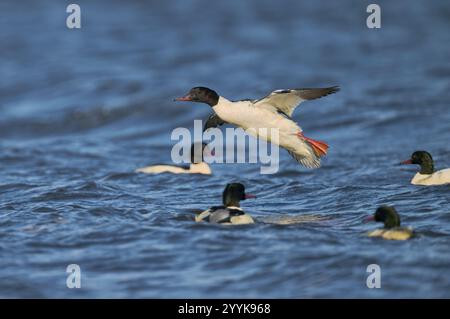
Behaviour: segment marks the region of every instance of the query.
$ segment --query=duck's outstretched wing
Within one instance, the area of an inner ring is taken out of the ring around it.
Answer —
[[[287,89],[274,91],[267,96],[259,100],[253,101],[255,107],[259,107],[268,109],[272,108],[275,112],[281,112],[291,117],[294,111],[298,105],[302,102],[306,100],[310,100],[319,98],[339,91],[339,86],[332,86],[334,87],[320,88]]]
[[[226,122],[221,119],[216,113],[213,113],[207,120],[204,126],[203,131],[203,132],[209,129],[210,128],[214,128],[222,125],[226,123]]]

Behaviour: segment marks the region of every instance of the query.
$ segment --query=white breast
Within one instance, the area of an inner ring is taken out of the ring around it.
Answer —
[[[225,121],[239,126],[245,129],[250,128],[276,128],[290,130],[294,133],[298,132],[299,128],[296,123],[280,114],[273,112],[273,110],[262,107],[256,107],[249,101],[245,101],[231,102],[222,97],[220,97],[218,104],[213,107],[214,111]]]
[[[213,108],[217,115],[226,122],[236,125],[244,129],[250,134],[264,139],[270,141],[271,134],[270,129],[278,129],[279,139],[279,145],[287,148],[292,144],[291,139],[296,142],[295,134],[302,131],[300,127],[293,121],[281,115],[263,107],[256,107],[249,101],[232,102],[220,97],[218,104]],[[268,130],[259,130],[262,128]]]
[[[426,185],[424,186],[439,185],[450,184],[450,169],[444,169],[446,170],[442,170],[432,173],[434,174],[423,174],[417,173],[413,178],[411,181],[411,184],[418,185]]]

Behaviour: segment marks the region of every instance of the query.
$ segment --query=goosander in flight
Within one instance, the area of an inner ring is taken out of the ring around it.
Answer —
[[[202,154],[197,156],[194,151],[195,147],[193,143],[190,152],[191,160],[191,164],[188,166],[164,165],[154,165],[141,168],[137,169],[136,172],[139,173],[158,174],[162,173],[185,174],[198,174],[211,175],[212,173],[210,166],[205,162],[203,160],[203,154],[207,149],[206,144],[202,144]]]
[[[291,116],[298,105],[303,101],[316,99],[339,91],[338,86],[322,88],[288,89],[274,91],[262,99],[252,100],[231,101],[219,95],[214,91],[205,87],[193,87],[186,96],[175,99],[177,101],[188,101],[205,103],[212,107],[214,114],[207,120],[204,130],[227,123],[233,124],[244,129],[249,133],[264,140],[273,142],[267,132],[274,128],[279,130],[279,140],[277,144],[286,149],[295,160],[306,167],[313,168],[320,167],[320,159],[327,154],[328,146],[326,143],[308,138],[304,135],[302,130],[298,124],[292,120]],[[262,128],[267,130],[260,130]]]
[[[392,240],[407,240],[413,236],[413,232],[412,228],[408,227],[400,227],[400,218],[397,212],[394,207],[388,206],[379,206],[374,215],[368,217],[365,221],[367,222],[371,221],[380,222],[384,222],[384,228],[374,230],[368,233],[368,237],[381,237],[385,239]]]
[[[420,165],[420,172],[416,173],[416,174],[411,181],[411,184],[418,185],[426,185],[424,186],[439,185],[450,184],[450,169],[446,169],[438,171],[434,171],[434,163],[431,154],[425,151],[417,151],[412,154],[410,159],[401,162],[401,164],[415,164]]]
[[[246,194],[244,185],[240,183],[230,183],[232,184],[227,184],[223,192],[223,206],[214,206],[202,212],[195,217],[195,222],[205,222],[221,224],[249,224],[254,223],[254,219],[240,208],[240,201],[251,198],[256,198],[256,196],[251,194]]]

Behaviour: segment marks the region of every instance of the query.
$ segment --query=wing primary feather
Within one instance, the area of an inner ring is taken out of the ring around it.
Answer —
[[[332,86],[334,87],[320,88],[316,88],[298,89],[297,92],[299,92],[299,95],[302,99],[309,100],[320,98],[337,92],[341,89],[337,86]]]
[[[265,97],[252,103],[257,107],[261,107],[275,112],[280,111],[287,115],[291,117],[294,111],[300,103],[307,100],[311,100],[326,96],[327,95],[335,93],[339,91],[339,86],[332,86],[334,87],[318,88],[285,89],[274,91]]]

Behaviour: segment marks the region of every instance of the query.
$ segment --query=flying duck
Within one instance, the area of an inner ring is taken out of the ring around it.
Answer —
[[[438,171],[435,171],[434,167],[434,163],[431,154],[425,151],[415,151],[411,156],[411,158],[400,163],[403,164],[415,164],[420,165],[420,171],[415,175],[411,181],[411,184],[418,185],[423,185],[427,186],[436,185],[450,184],[450,169],[446,169]]]
[[[227,184],[223,192],[223,205],[219,206],[214,206],[202,212],[195,217],[195,222],[205,222],[228,225],[233,224],[250,224],[254,223],[254,219],[240,208],[240,201],[251,198],[256,198],[256,196],[251,194],[246,194],[244,185],[240,183],[230,183],[232,184]]]
[[[277,90],[260,99],[250,100],[231,101],[217,94],[214,90],[204,87],[193,87],[186,96],[174,100],[179,101],[187,101],[205,103],[212,107],[214,114],[209,117],[205,125],[204,130],[227,123],[235,125],[244,129],[250,134],[276,144],[286,149],[295,160],[304,166],[310,168],[320,168],[320,159],[327,154],[328,147],[326,143],[306,137],[298,124],[291,118],[294,111],[299,104],[304,101],[316,99],[339,91],[338,86],[333,87],[321,88],[287,89]],[[270,128],[278,129],[279,141],[271,141]]]

